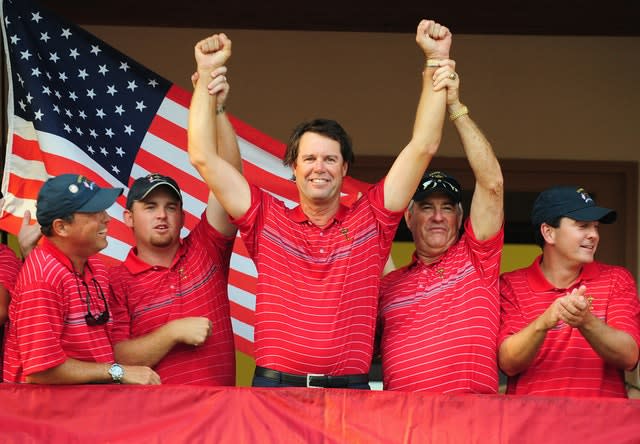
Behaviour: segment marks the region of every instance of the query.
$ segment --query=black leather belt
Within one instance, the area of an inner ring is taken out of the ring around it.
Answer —
[[[346,375],[337,376],[314,374],[300,375],[292,374],[257,366],[255,370],[255,375],[278,381],[280,383],[291,386],[302,387],[344,388],[347,388],[354,385],[368,384],[369,380],[368,374]]]

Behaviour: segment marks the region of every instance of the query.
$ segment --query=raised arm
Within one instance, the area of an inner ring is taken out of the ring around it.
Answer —
[[[197,43],[195,47],[195,56],[197,64],[198,79],[195,86],[190,108],[189,119],[188,138],[189,154],[191,162],[198,171],[224,209],[230,216],[237,218],[245,214],[251,204],[251,197],[248,183],[239,171],[230,163],[218,154],[219,146],[218,130],[224,131],[224,122],[222,122],[222,128],[218,128],[218,117],[212,118],[217,108],[218,94],[209,94],[207,79],[215,69],[223,66],[231,53],[231,41],[223,34],[212,36]]]
[[[216,105],[214,115],[216,136],[218,155],[230,164],[240,172],[242,172],[242,165],[237,136],[230,121],[226,113],[226,105],[229,92],[230,86],[227,80],[227,68],[223,66],[215,69],[211,72],[209,77],[202,81],[209,81],[207,88],[210,96],[212,95],[216,96]],[[226,212],[216,198],[212,191],[210,191],[207,208],[207,218],[210,224],[218,231],[224,235],[230,236],[236,233],[236,229],[235,225],[231,224]],[[195,88],[200,77],[197,71],[192,77],[192,81]]]
[[[416,41],[424,53],[427,60],[423,74],[422,92],[418,104],[412,137],[409,143],[400,153],[390,169],[386,178],[384,188],[385,207],[392,211],[401,211],[405,209],[421,178],[430,161],[435,154],[441,141],[446,103],[446,93],[444,88],[437,92],[434,88],[434,75],[440,60],[448,59],[452,36],[447,28],[431,20],[422,20],[417,27]]]
[[[468,108],[461,103],[459,97],[459,88],[460,78],[455,69],[456,63],[452,60],[442,61],[440,68],[436,72],[436,91],[446,86],[447,92],[447,107],[459,136],[476,181],[470,211],[470,216],[475,237],[480,240],[491,238],[499,231],[503,223],[503,196],[504,192],[502,172],[498,161],[489,142],[469,114]]]

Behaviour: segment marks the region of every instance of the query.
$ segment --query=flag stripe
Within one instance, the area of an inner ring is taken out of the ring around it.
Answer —
[[[156,135],[177,148],[186,147],[187,145],[187,135],[184,128],[165,118],[159,115],[157,115],[152,122],[149,128],[149,132]]]

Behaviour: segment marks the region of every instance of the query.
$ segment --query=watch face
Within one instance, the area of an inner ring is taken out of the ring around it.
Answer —
[[[114,364],[110,367],[109,371],[109,375],[110,374],[113,380],[118,382],[122,379],[124,375],[124,371],[122,367],[118,364]]]

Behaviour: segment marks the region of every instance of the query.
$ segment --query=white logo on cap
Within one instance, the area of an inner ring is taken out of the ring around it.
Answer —
[[[429,189],[434,188],[439,185],[441,185],[446,188],[448,188],[457,193],[459,192],[458,188],[456,187],[452,184],[447,181],[443,180],[442,176],[437,178],[428,180],[423,183],[422,182],[422,187],[423,191]]]
[[[580,194],[581,198],[588,204],[589,203],[593,203],[593,200],[587,192],[582,188],[578,188],[576,191]]]
[[[78,186],[74,184],[70,184],[72,185],[69,185],[68,190],[73,194],[77,193],[79,190]]]

